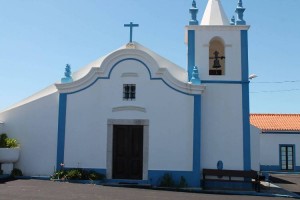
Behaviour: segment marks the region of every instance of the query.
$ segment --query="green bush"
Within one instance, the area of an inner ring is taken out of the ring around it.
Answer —
[[[174,187],[176,186],[172,176],[171,174],[165,173],[161,179],[160,185],[158,186],[163,187]]]
[[[6,148],[6,139],[8,138],[7,135],[8,134],[2,133],[0,136],[0,148]]]
[[[159,186],[161,187],[178,188],[184,188],[188,187],[188,184],[186,180],[183,176],[181,176],[178,184],[175,182],[171,174],[167,173],[166,173],[161,177]]]
[[[180,188],[184,188],[188,187],[188,184],[186,180],[183,176],[181,176],[178,187]]]
[[[82,171],[78,169],[72,169],[68,171],[67,170],[65,177],[66,179],[71,180],[81,180],[83,176],[82,175]]]
[[[105,175],[92,171],[90,171],[89,174],[89,179],[92,180],[103,180],[105,177]]]
[[[15,148],[19,146],[19,145],[16,139],[8,138],[6,140],[6,144],[7,148]]]
[[[0,148],[15,148],[19,146],[19,144],[16,139],[9,138],[6,136],[8,135],[4,133],[0,135]]]
[[[11,172],[11,176],[14,177],[19,176],[23,176],[23,174],[21,170],[17,168],[14,168]]]
[[[105,177],[105,175],[98,173],[94,171],[91,171],[78,168],[79,169],[68,169],[57,171],[50,177],[53,179],[58,179],[75,180],[103,180]]]
[[[53,179],[60,179],[65,178],[66,172],[65,170],[59,170],[61,171],[57,171],[50,177]]]

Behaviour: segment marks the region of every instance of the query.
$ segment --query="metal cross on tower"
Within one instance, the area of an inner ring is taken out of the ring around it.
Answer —
[[[139,27],[139,24],[135,24],[132,22],[129,23],[131,24],[124,24],[124,27],[130,27],[130,43],[132,43],[133,28],[135,27]]]

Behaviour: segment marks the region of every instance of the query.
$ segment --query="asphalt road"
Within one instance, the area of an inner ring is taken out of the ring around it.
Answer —
[[[180,200],[184,199],[191,200],[208,200],[206,199],[215,200],[263,200],[274,199],[274,197],[261,197],[257,196],[235,195],[219,195],[211,194],[193,193],[175,192],[154,190],[125,188],[117,187],[111,187],[87,184],[78,184],[68,183],[37,180],[16,180],[0,184],[0,200],[47,200],[82,200],[86,199],[91,200],[97,199],[106,200],[152,200],[156,199],[163,200]],[[275,198],[278,199],[287,199],[285,198]]]

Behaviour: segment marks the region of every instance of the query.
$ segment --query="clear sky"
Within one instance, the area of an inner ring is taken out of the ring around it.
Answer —
[[[161,0],[25,0],[0,0],[0,110],[5,108],[35,93],[60,79],[64,74],[65,64],[70,63],[73,72],[96,59],[111,52],[128,42],[129,38],[129,29],[123,27],[124,23],[134,22],[140,24],[139,28],[135,29],[133,39],[186,69],[186,60],[187,51],[184,42],[184,27],[190,19],[189,9],[193,0],[177,0],[173,1]],[[250,109],[252,113],[300,113],[300,53],[298,48],[300,44],[300,29],[299,14],[300,0],[243,0],[245,11],[244,18],[251,27],[249,31],[249,56],[250,74],[255,73],[258,77],[252,80],[250,84]],[[229,18],[233,15],[238,0],[222,0],[223,7]],[[197,0],[197,5],[199,9],[198,20],[200,21],[208,0]]]

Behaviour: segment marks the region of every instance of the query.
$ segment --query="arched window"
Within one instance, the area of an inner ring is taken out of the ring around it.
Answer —
[[[222,39],[218,37],[216,37],[212,39],[209,44],[209,75],[224,75],[225,73],[225,47],[224,43]]]

